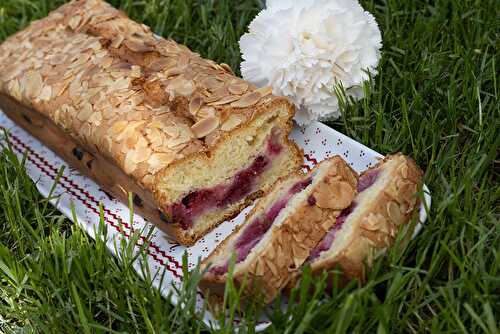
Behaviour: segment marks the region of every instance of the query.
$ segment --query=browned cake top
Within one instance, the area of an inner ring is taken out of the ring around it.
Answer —
[[[270,87],[258,89],[233,74],[229,66],[204,59],[184,46],[155,36],[148,27],[130,20],[126,15],[100,0],[81,0],[71,2],[52,12],[48,17],[34,22],[24,30],[11,37],[0,46],[0,91],[46,115],[80,142],[114,161],[146,188],[151,185],[157,172],[170,163],[192,153],[204,150],[212,146],[224,131],[229,131],[250,119],[258,106],[266,105],[279,98],[272,96]]]

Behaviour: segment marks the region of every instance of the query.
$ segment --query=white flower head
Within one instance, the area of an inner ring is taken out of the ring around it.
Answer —
[[[370,78],[368,73],[375,75],[380,56],[380,51],[382,44],[380,31],[374,17],[363,9],[357,0],[268,0],[266,9],[259,13],[249,27],[249,32],[241,37],[240,46],[243,57],[241,71],[244,78],[258,86],[271,85],[274,93],[289,97],[297,105],[296,121],[302,125],[317,119],[339,117],[339,103],[335,90],[336,85],[340,84],[345,88],[347,95],[360,100],[363,96],[362,83]]]

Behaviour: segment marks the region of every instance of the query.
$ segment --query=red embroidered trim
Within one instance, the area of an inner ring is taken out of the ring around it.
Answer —
[[[307,154],[304,154],[305,157],[307,161],[308,161],[314,164],[315,165],[319,164],[318,163],[317,159],[314,158]]]
[[[28,155],[28,159],[41,171],[47,176],[54,180],[58,172],[58,170],[45,159],[32,149],[16,136],[10,132],[8,136],[14,140],[13,146],[19,153],[24,153],[24,150],[28,151],[31,155],[37,158],[40,162],[37,161]],[[99,202],[90,194],[85,190],[80,187],[65,175],[62,175],[60,179],[68,183],[72,187],[69,187],[61,182],[58,182],[62,187],[86,206],[90,210],[96,214],[100,215],[99,211],[89,203],[90,202],[99,208]],[[176,259],[169,255],[153,242],[149,242],[149,247],[167,259],[173,264],[175,268],[181,269],[182,267]],[[177,278],[181,280],[183,276],[178,274],[176,270],[171,268],[156,254],[149,249],[145,250],[155,261],[164,266]],[[131,227],[129,223],[125,222],[107,208],[103,206],[103,211],[112,217],[129,230],[133,232],[133,227]],[[105,216],[104,218],[105,222],[112,226],[116,231],[128,238],[130,237],[130,234],[128,233],[109,218]],[[141,246],[147,241],[144,236],[140,236],[140,240],[144,243],[138,245]],[[85,198],[73,190],[76,189],[86,196]]]

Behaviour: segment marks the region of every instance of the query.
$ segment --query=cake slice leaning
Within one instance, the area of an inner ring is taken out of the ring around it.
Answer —
[[[343,272],[339,282],[343,284],[351,279],[364,280],[366,275],[366,262],[371,263],[374,254],[392,245],[399,230],[409,222],[416,211],[419,203],[417,191],[422,181],[422,172],[413,160],[401,154],[395,154],[386,158],[360,176],[357,188],[358,193],[352,204],[338,216],[335,223],[312,251],[306,263],[310,264],[313,275],[338,267]],[[289,283],[288,290],[297,284],[301,274],[297,272]]]
[[[233,281],[238,288],[244,286],[244,299],[249,296],[262,297],[265,302],[270,302],[287,283],[291,272],[297,270],[308,257],[311,250],[322,238],[334,223],[341,211],[349,206],[356,194],[357,174],[339,157],[334,157],[321,163],[308,174],[294,173],[285,178],[280,179],[266,195],[259,201],[246,218],[245,222],[211,253],[202,263],[202,269],[209,267],[200,284],[200,288],[208,294],[211,301],[217,303],[222,301],[231,259],[234,259]]]

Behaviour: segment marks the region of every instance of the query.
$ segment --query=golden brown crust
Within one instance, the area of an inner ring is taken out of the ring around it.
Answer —
[[[259,89],[234,75],[229,66],[204,59],[184,46],[155,36],[148,27],[131,20],[123,13],[101,0],[77,0],[66,4],[12,36],[0,45],[0,92],[5,105],[14,105],[8,98],[38,114],[60,130],[58,136],[78,146],[112,170],[118,169],[123,190],[111,190],[109,185],[104,184],[104,188],[126,203],[128,198],[123,193],[130,191],[140,194],[150,207],[138,210],[162,229],[185,244],[192,244],[194,240],[186,240],[178,226],[171,226],[162,220],[157,208],[165,205],[161,198],[151,199],[157,191],[156,177],[164,169],[174,170],[176,164],[185,159],[192,159],[199,155],[207,157],[235,131],[246,126],[259,115],[281,107],[285,112],[280,122],[285,137],[290,132],[294,108],[286,98],[272,96],[269,86]],[[70,155],[65,159],[84,173],[90,174],[78,161],[72,163]],[[57,143],[47,144],[60,153],[64,151]],[[234,216],[244,203],[226,216]],[[104,179],[90,173],[99,183]],[[293,149],[295,144],[287,143]],[[44,141],[44,136],[36,136]]]
[[[250,261],[245,260],[245,266],[239,265],[235,268],[233,279],[236,286],[241,286],[247,278],[245,297],[261,294],[266,302],[270,302],[287,283],[291,272],[298,270],[309,255],[310,250],[314,247],[334,223],[341,210],[350,205],[355,193],[357,178],[355,172],[338,156],[330,159],[331,165],[327,175],[312,190],[311,195],[315,195],[328,189],[333,193],[339,188],[343,190],[338,199],[342,205],[335,204],[332,208],[322,208],[305,200],[277,227],[272,227],[271,236],[268,243],[258,250],[258,255],[253,257]],[[200,287],[218,300],[223,296],[227,275],[218,275],[208,272],[201,281]],[[216,256],[231,252],[226,249],[232,239],[236,237],[244,224],[232,233],[233,234],[220,244],[208,258],[204,260],[202,266],[204,267],[211,263]],[[291,178],[304,179],[304,175],[300,173],[295,173],[278,181],[269,192],[268,195],[279,189],[282,184]],[[246,223],[252,220],[253,215],[261,211],[262,199],[252,210],[249,214]],[[350,187],[345,187],[346,183]]]
[[[417,192],[422,183],[423,172],[411,158],[398,154],[388,156],[373,168],[384,168],[383,164],[390,160],[396,160],[398,164],[389,175],[390,182],[389,186],[382,190],[373,201],[363,207],[363,211],[368,212],[353,223],[354,229],[351,235],[356,237],[351,238],[349,243],[345,246],[337,256],[323,258],[321,257],[311,264],[312,274],[318,274],[337,267],[341,269],[343,274],[341,281],[346,282],[351,279],[366,280],[366,261],[370,265],[374,255],[378,252],[393,245],[398,231],[411,220],[412,216],[418,211],[419,203]],[[297,285],[301,273],[297,273],[290,282],[287,288],[288,290]]]

